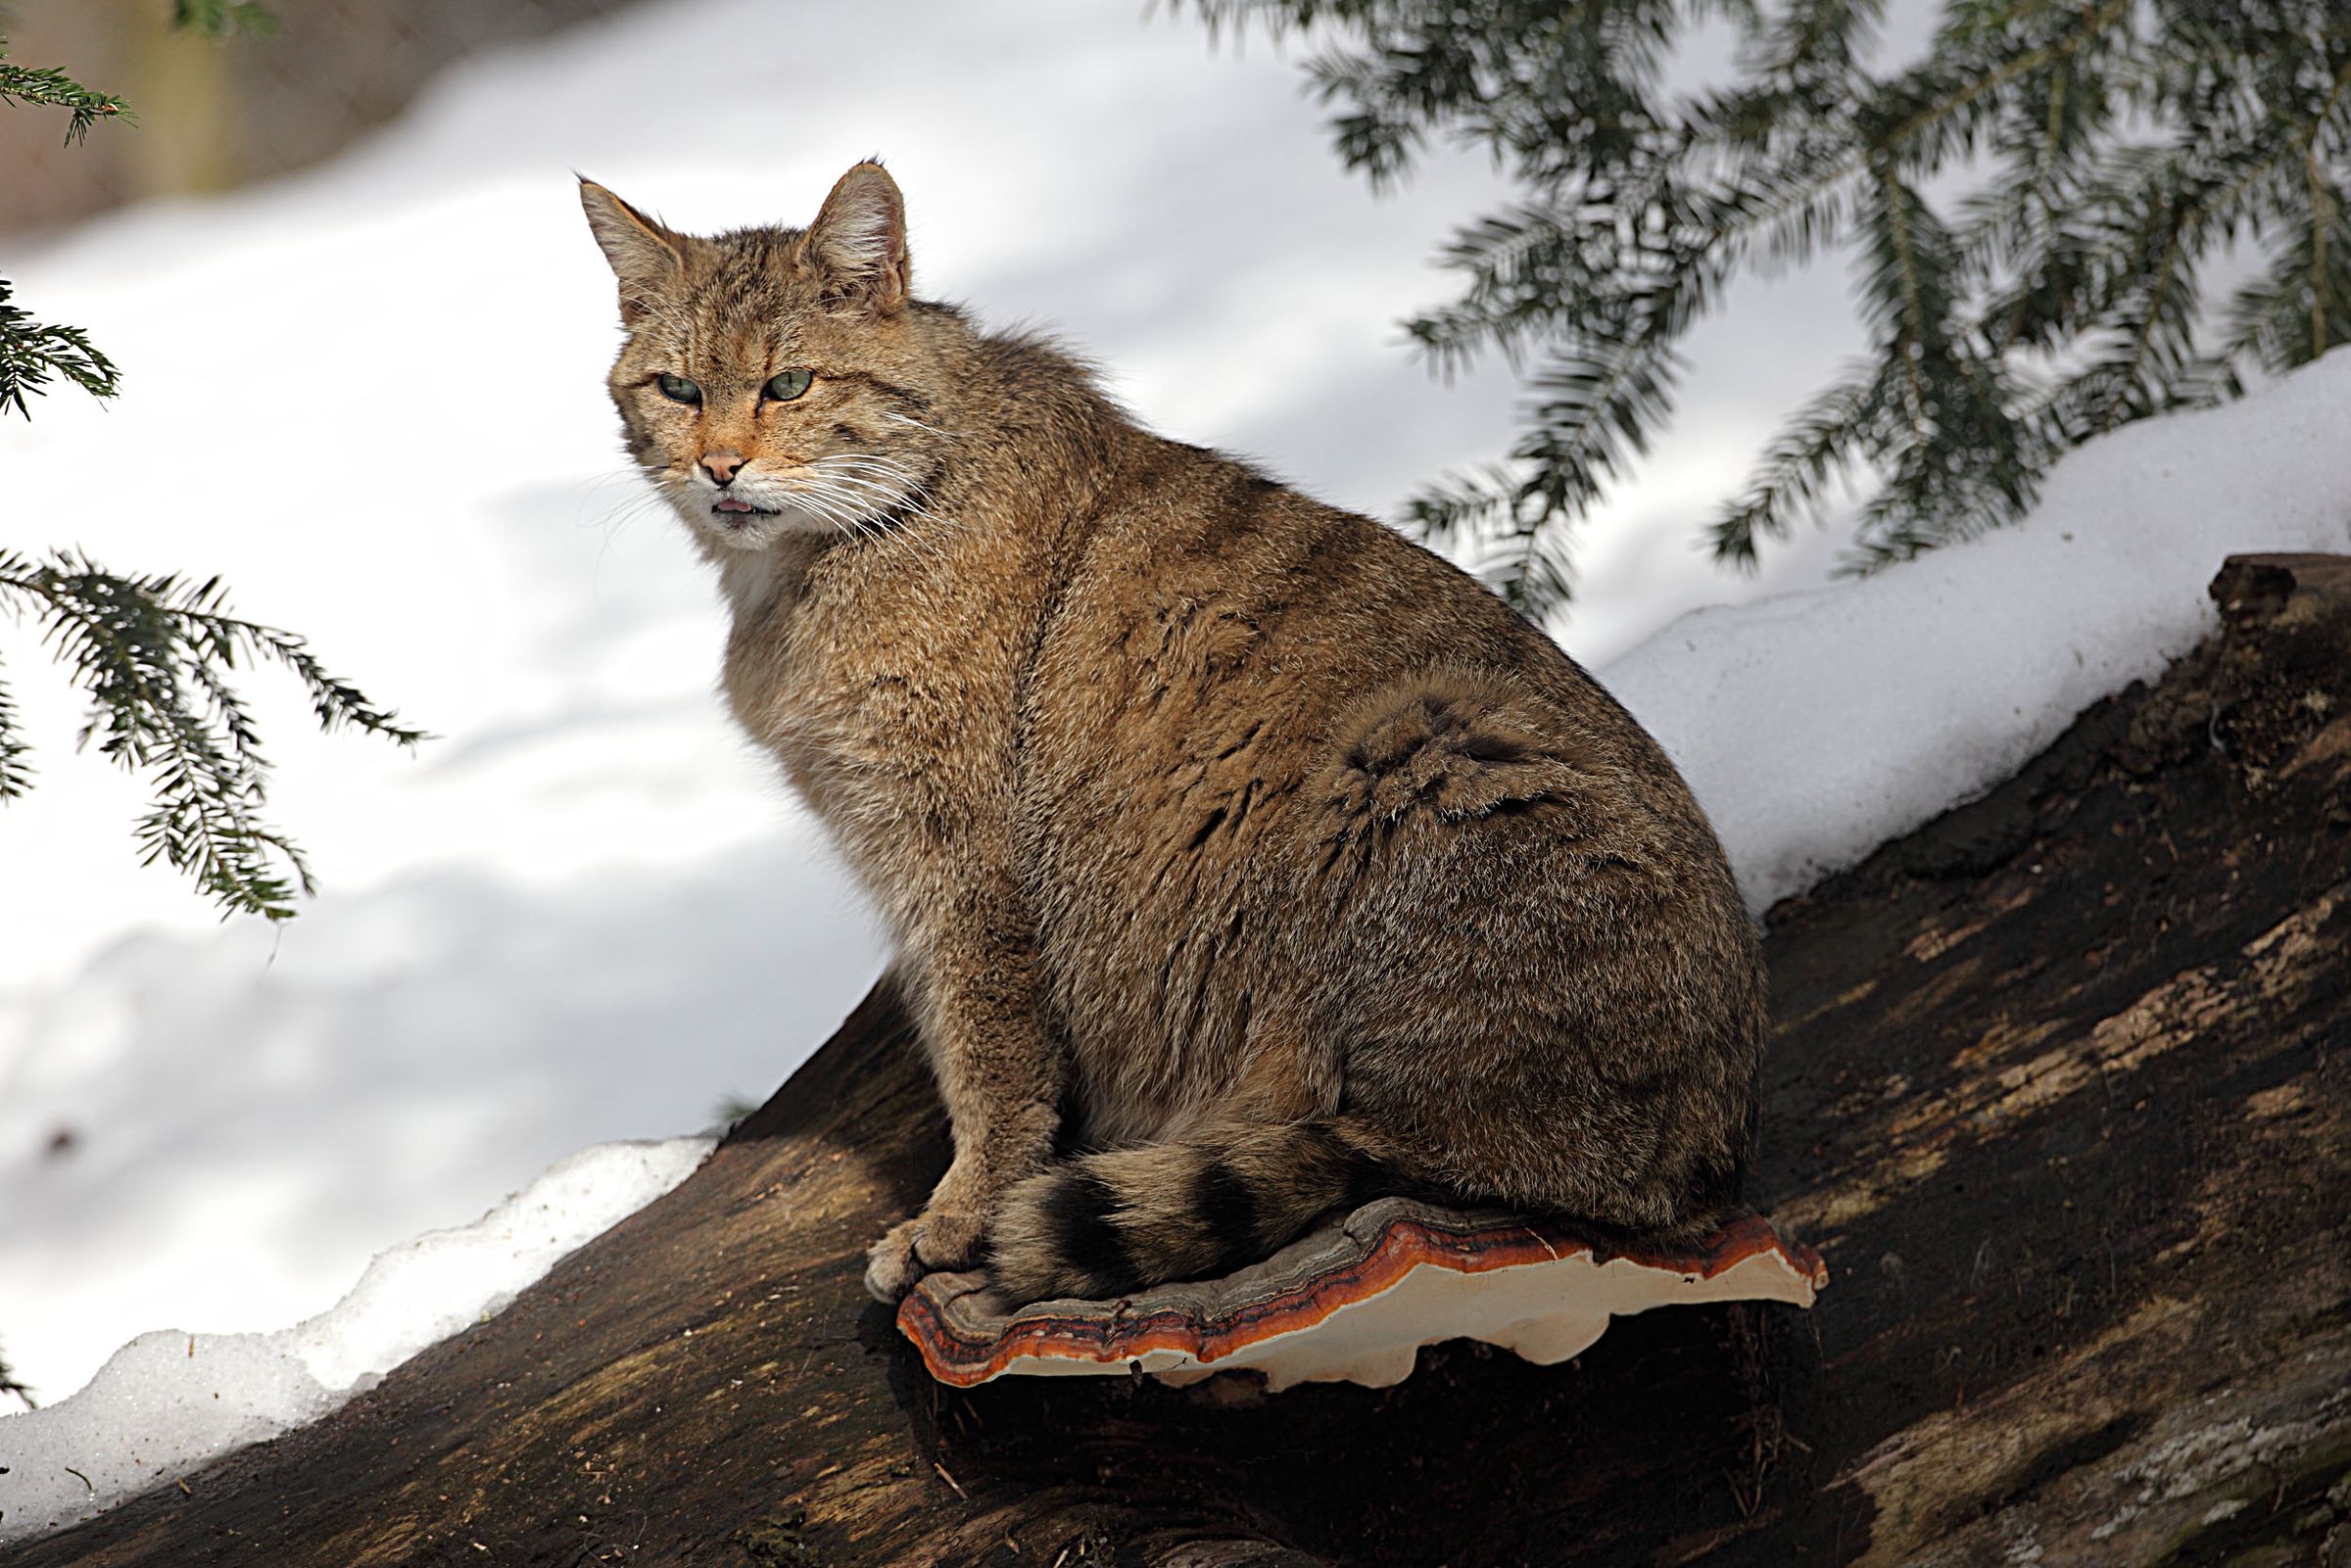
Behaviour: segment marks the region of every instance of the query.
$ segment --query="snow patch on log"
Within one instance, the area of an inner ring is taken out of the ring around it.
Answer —
[[[2339,552],[2351,547],[2351,351],[2338,351],[2234,404],[2145,421],[2090,443],[2058,462],[2027,519],[1858,582],[1690,613],[1598,671],[1607,686],[1655,735],[1684,773],[1721,836],[1751,909],[1758,913],[2009,778],[2094,701],[2160,673],[2219,625],[2203,588],[2228,555],[2262,550]]]
[[[0,1544],[93,1516],[125,1497],[182,1476],[216,1455],[317,1419],[418,1352],[497,1313],[564,1256],[686,1179],[714,1146],[713,1138],[697,1137],[604,1144],[568,1157],[471,1225],[427,1233],[380,1254],[333,1308],[276,1333],[198,1334],[164,1329],[142,1335],[118,1352],[80,1392],[55,1405],[0,1420]]]

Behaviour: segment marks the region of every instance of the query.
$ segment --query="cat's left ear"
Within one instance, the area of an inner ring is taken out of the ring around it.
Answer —
[[[602,186],[582,177],[579,191],[588,221],[619,283],[620,307],[624,323],[632,325],[650,309],[649,302],[667,293],[681,269],[684,240]]]
[[[861,307],[880,314],[900,309],[910,294],[910,267],[902,194],[892,177],[877,163],[866,162],[853,166],[837,183],[805,234],[803,256],[826,279],[829,295],[844,304]]]

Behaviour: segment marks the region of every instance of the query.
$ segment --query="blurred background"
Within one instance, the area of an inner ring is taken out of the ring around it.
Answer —
[[[102,136],[72,148],[63,143],[58,115],[0,115],[0,234],[19,236],[71,223],[122,205],[150,198],[214,193],[310,167],[397,116],[434,75],[455,61],[492,46],[543,37],[574,23],[619,10],[624,0],[305,0],[274,6],[282,25],[272,33],[223,40],[168,29],[155,0],[28,1],[0,7],[0,25],[18,62],[63,68],[69,75],[129,101],[149,134]]]

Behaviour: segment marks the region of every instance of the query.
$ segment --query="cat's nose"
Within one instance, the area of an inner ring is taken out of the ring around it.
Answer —
[[[698,459],[717,486],[728,487],[744,461],[740,452],[730,449],[707,452]]]

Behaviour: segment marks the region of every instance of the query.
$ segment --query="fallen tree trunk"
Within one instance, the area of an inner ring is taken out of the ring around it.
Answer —
[[[881,991],[686,1184],[567,1259],[500,1316],[421,1355],[328,1418],[13,1555],[14,1564],[1195,1564],[2344,1562],[2351,1541],[2351,1310],[2345,1079],[2351,1025],[2351,562],[2283,556],[2232,562],[2216,584],[2226,630],[2159,684],[2098,704],[2015,781],[1774,912],[1768,945],[1777,1001],[1755,1203],[1825,1253],[1837,1278],[1810,1314],[1751,1305],[1675,1308],[1623,1321],[1581,1358],[1550,1369],[1449,1345],[1397,1389],[1311,1386],[1269,1398],[1134,1381],[1008,1379],[962,1394],[934,1384],[857,1281],[865,1243],[918,1202],[944,1160],[941,1117],[891,998]]]

